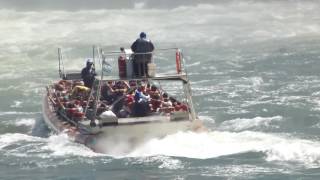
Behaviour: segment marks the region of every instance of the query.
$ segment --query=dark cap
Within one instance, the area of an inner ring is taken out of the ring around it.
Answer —
[[[146,33],[145,32],[141,32],[140,34],[140,38],[146,38]]]

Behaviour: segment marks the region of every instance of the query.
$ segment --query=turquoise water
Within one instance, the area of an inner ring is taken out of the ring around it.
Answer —
[[[0,171],[1,179],[151,179],[319,179],[320,157],[320,87],[319,83],[320,59],[319,13],[320,3],[316,1],[251,1],[244,0],[238,1],[176,4],[170,8],[151,3],[136,3],[124,8],[116,6],[112,9],[99,8],[95,6],[77,11],[55,7],[54,9],[19,5],[16,11],[9,6],[0,10],[0,113]],[[66,66],[71,69],[81,69],[86,57],[91,57],[91,47],[95,44],[107,51],[118,50],[120,46],[129,47],[141,31],[145,31],[157,48],[180,47],[184,50],[193,90],[193,99],[199,116],[209,130],[203,133],[183,132],[167,136],[162,139],[153,139],[134,149],[123,143],[109,147],[109,154],[96,154],[83,145],[71,142],[65,134],[57,135],[50,132],[43,122],[41,110],[41,99],[46,85],[58,78],[57,48],[61,46],[66,53]]]

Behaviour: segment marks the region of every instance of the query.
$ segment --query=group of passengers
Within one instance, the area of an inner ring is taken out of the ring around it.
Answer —
[[[131,116],[136,116],[140,117],[143,116],[147,116],[148,114],[157,112],[162,113],[170,113],[174,111],[186,111],[189,109],[185,104],[181,103],[174,98],[173,97],[169,97],[167,93],[160,91],[155,85],[151,85],[147,82],[138,81],[134,80],[130,80],[129,82],[125,81],[107,81],[107,83],[102,86],[101,91],[101,102],[108,105],[112,105],[112,110],[118,117],[123,118]]]
[[[60,80],[60,81],[54,84],[54,91],[50,96],[54,100],[54,104],[56,104],[58,108],[60,108],[64,109],[67,116],[71,119],[75,120],[79,120],[83,119],[84,115],[85,108],[87,107],[88,101],[90,95],[90,91],[91,89],[85,86],[84,85],[83,81],[76,81]]]
[[[62,80],[54,85],[56,99],[56,103],[65,108],[67,116],[72,119],[81,120],[86,113],[87,118],[92,115],[92,111],[96,111],[95,115],[98,115],[107,110],[111,110],[118,118],[135,117],[141,117],[146,116],[152,113],[161,113],[165,114],[177,111],[188,111],[187,105],[178,101],[174,97],[169,97],[167,93],[163,92],[156,86],[151,84],[146,81],[138,81],[134,80],[126,81],[121,80],[117,81],[103,81],[100,93],[100,100],[98,104],[95,104],[94,97],[97,92],[91,92],[91,89],[84,85],[83,81],[74,81]]]

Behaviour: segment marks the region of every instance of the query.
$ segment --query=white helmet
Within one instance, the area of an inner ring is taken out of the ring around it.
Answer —
[[[87,58],[86,64],[88,65],[89,64],[93,64],[93,60],[89,58],[88,60]]]

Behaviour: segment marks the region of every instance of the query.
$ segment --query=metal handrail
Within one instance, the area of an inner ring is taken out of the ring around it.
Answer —
[[[180,48],[162,48],[158,49],[155,49],[155,50],[151,52],[137,53],[132,52],[134,53],[128,53],[131,55],[136,55],[151,54],[155,54],[153,53],[158,52],[172,50],[177,50]],[[123,53],[124,52],[118,51],[113,51],[109,52],[103,53],[104,56],[110,56],[119,55]]]

